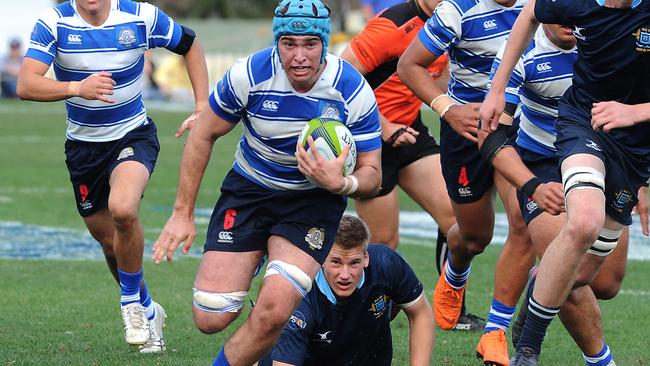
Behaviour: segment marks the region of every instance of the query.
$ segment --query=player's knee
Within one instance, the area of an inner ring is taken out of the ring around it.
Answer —
[[[567,220],[564,229],[567,237],[572,238],[572,245],[583,251],[587,250],[597,239],[600,231],[604,222],[604,215],[602,218],[593,216],[601,216],[596,214],[597,215],[574,215]]]
[[[617,281],[612,281],[611,283],[605,284],[596,283],[598,284],[592,284],[592,289],[597,299],[604,300],[610,300],[614,298],[619,292],[621,287],[621,283]]]
[[[120,228],[126,227],[134,224],[138,219],[138,214],[137,207],[132,207],[131,205],[122,203],[112,203],[109,207],[116,229],[120,231]]]
[[[250,315],[250,320],[253,326],[256,330],[256,333],[270,335],[278,333],[282,330],[289,319],[291,315],[291,310],[282,305],[284,299],[272,299],[266,298],[266,301],[259,301]]]
[[[464,247],[464,251],[469,255],[475,256],[476,255],[481,254],[490,242],[492,238],[491,232],[489,235],[485,234],[467,234],[463,236]]]
[[[195,324],[200,331],[207,334],[217,333],[227,327],[231,322],[237,318],[243,305],[243,302],[247,295],[247,291],[239,291],[227,293],[215,293],[204,291],[193,287],[193,316]]]

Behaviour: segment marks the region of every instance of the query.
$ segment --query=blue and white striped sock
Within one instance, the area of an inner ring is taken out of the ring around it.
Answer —
[[[145,307],[146,311],[147,319],[152,320],[155,316],[155,307],[153,306],[153,302],[150,296],[149,296],[146,282],[143,278],[140,288],[140,303]]]
[[[118,269],[118,277],[120,282],[121,294],[121,306],[140,301],[140,284],[143,278],[143,274],[142,270],[135,273],[124,272]]]
[[[496,330],[502,330],[506,332],[510,325],[514,314],[515,308],[505,305],[497,300],[498,299],[493,298],[491,307],[490,311],[484,331],[486,333]]]
[[[464,287],[470,274],[471,270],[471,263],[467,268],[459,269],[453,268],[449,260],[446,262],[445,275],[446,280],[450,285],[456,289],[460,289]]]
[[[587,366],[608,366],[611,362],[613,365],[613,356],[610,351],[608,346],[605,342],[603,348],[597,355],[591,356],[587,356],[583,353],[582,355],[585,361]]]

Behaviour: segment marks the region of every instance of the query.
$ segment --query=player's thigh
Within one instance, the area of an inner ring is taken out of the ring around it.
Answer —
[[[530,221],[528,225],[528,231],[530,235],[538,258],[542,258],[546,250],[550,244],[558,234],[562,228],[566,215],[562,214],[553,216],[545,212],[542,212]]]
[[[83,217],[84,223],[93,237],[105,248],[112,247],[113,238],[115,230],[112,219],[111,213],[106,209],[101,209],[88,216]]]
[[[127,161],[118,165],[114,168],[110,177],[110,184],[111,190],[109,196],[109,208],[114,215],[126,212],[130,213],[137,211],[140,201],[149,179],[150,174],[148,169],[142,163],[135,161]]]
[[[240,291],[248,291],[253,276],[264,254],[262,251],[241,252],[232,252],[211,250],[204,253],[201,259],[194,283],[194,287],[203,291],[215,293],[226,293]]]
[[[442,174],[440,159],[440,154],[432,154],[419,159],[401,169],[399,175],[399,185],[411,198],[435,219],[443,232],[447,232],[451,226],[455,223],[455,219],[444,178]]]
[[[466,240],[475,241],[484,246],[488,244],[492,238],[495,220],[494,203],[494,191],[492,190],[485,194],[478,200],[468,203],[460,203],[452,202],[452,205],[458,226],[459,234]]]
[[[626,272],[627,259],[629,240],[629,227],[625,227],[616,247],[606,258],[597,275],[592,281],[590,285],[599,299],[612,299],[619,291]]]
[[[354,201],[357,214],[367,223],[371,236],[371,241],[387,244],[395,243],[399,242],[399,194],[396,188],[388,194],[367,199],[356,200]]]

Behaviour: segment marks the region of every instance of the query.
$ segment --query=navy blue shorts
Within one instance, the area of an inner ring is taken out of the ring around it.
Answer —
[[[558,160],[555,156],[550,156],[544,155],[522,148],[518,148],[519,155],[524,163],[535,176],[545,183],[552,182],[557,182],[561,183],[562,181],[559,169]],[[517,190],[517,197],[522,215],[527,225],[535,218],[544,212],[532,199],[519,190]]]
[[[275,191],[256,184],[233,170],[231,170],[224,180],[221,189],[221,194],[210,219],[204,251],[250,252],[259,250],[266,252],[268,239],[272,234],[283,237],[314,258],[318,263],[323,264],[333,244],[339,223],[347,204],[347,199],[322,189]]]
[[[69,173],[79,214],[84,217],[107,207],[110,190],[109,179],[114,168],[119,164],[126,161],[137,161],[146,166],[152,175],[160,148],[157,136],[157,130],[153,121],[149,119],[147,124],[140,126],[126,134],[123,138],[115,141],[101,142],[90,142],[67,140],[65,146],[66,163]]]
[[[453,202],[460,204],[476,202],[484,196],[493,186],[493,166],[483,158],[479,151],[477,144],[457,134],[449,124],[441,118],[440,149],[442,170],[449,195]]]
[[[583,153],[593,155],[597,157],[604,162],[606,170],[605,185],[606,214],[616,221],[624,225],[631,225],[631,211],[638,201],[637,196],[638,189],[647,182],[650,177],[650,147],[646,154],[634,153],[624,145],[614,139],[611,134],[593,130],[589,122],[581,123],[573,121],[566,117],[561,117],[556,123],[557,137],[555,145],[558,150],[558,155],[560,163],[570,156]]]
[[[420,133],[417,137],[415,143],[394,147],[382,141],[382,182],[380,190],[377,196],[384,196],[390,193],[398,183],[399,171],[406,166],[418,160],[427,156],[440,153],[440,148],[434,137],[430,133],[428,128],[421,120],[419,113],[417,119],[409,126]]]

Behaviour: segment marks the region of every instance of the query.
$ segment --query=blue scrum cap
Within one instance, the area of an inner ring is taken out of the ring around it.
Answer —
[[[273,30],[276,47],[281,36],[289,35],[313,35],[317,36],[321,39],[323,46],[323,52],[321,58],[321,63],[323,63],[327,52],[330,29],[330,10],[319,0],[283,0],[276,9],[273,21]]]

